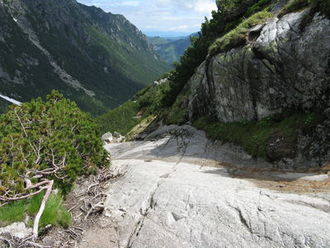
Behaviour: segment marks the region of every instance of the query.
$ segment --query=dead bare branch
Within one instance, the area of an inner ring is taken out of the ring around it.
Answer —
[[[50,195],[52,191],[52,189],[54,182],[53,180],[49,180],[51,181],[47,181],[48,185],[46,189],[46,192],[41,203],[39,210],[35,218],[33,228],[33,238],[35,241],[38,237],[38,233],[39,223],[41,217],[43,213],[47,202]]]
[[[91,207],[89,211],[87,213],[84,219],[87,220],[88,217],[92,214],[96,212],[102,212],[104,210],[105,206],[103,201],[101,202],[100,202]]]
[[[41,248],[51,248],[51,246],[47,246],[41,245],[37,243],[30,241],[26,241],[25,243],[34,247]]]
[[[88,194],[90,192],[91,188],[92,188],[99,185],[99,183],[94,183],[96,184],[92,184],[88,187],[87,192]]]

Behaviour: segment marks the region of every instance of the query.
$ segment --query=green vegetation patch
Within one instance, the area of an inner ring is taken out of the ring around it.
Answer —
[[[64,207],[61,194],[65,195],[72,189],[73,185],[78,177],[96,173],[98,169],[108,165],[107,157],[108,155],[104,149],[100,136],[97,132],[98,127],[90,115],[81,111],[74,102],[64,98],[59,92],[54,91],[47,97],[47,101],[38,98],[20,106],[10,106],[9,111],[4,114],[0,115],[0,205],[5,205],[0,208],[0,225],[6,225],[13,222],[25,220],[26,216],[30,216],[30,224],[38,211],[46,189],[52,189],[61,193],[53,193],[48,200],[38,226],[43,227],[49,224],[56,226],[68,227],[71,221],[71,216]]]
[[[31,218],[34,218],[38,211],[44,194],[39,194],[27,200],[22,200],[13,202],[0,208],[0,226],[5,226],[15,222],[21,222],[25,220],[26,216],[29,216],[31,221],[29,223],[30,226],[32,226],[32,222]],[[54,226],[61,226],[66,228],[70,225],[71,221],[71,216],[64,206],[62,198],[59,193],[53,193],[50,197],[47,203],[39,224],[40,229],[50,224]]]
[[[218,7],[222,14],[228,16],[237,14],[239,12],[244,12],[245,10],[245,17],[248,17],[257,12],[261,11],[266,7],[272,4],[277,1],[271,0],[241,0],[216,0],[216,3]]]
[[[270,9],[270,6],[272,6],[274,1],[270,0],[259,0],[259,1],[249,8],[246,13],[245,16],[249,17],[258,12],[265,10]]]
[[[284,16],[284,15],[292,12],[296,12],[304,9],[310,6],[319,10],[329,18],[330,16],[330,1],[328,0],[289,0],[288,2],[283,8],[279,14],[279,16]]]
[[[47,204],[44,211],[39,224],[41,228],[46,226],[46,225],[50,224],[54,226],[61,226],[65,228],[68,228],[71,223],[71,215],[68,211],[64,206],[63,204],[63,200],[60,194],[58,193],[56,194],[52,194],[47,202]],[[40,203],[42,199],[42,195],[38,195],[33,208],[32,207],[32,203],[29,212],[31,214],[36,213],[37,206],[40,207]]]
[[[151,116],[156,116],[164,112],[165,107],[164,103],[168,93],[169,89],[169,82],[165,82],[159,85],[151,85],[140,91],[134,96],[132,100],[127,102],[120,106],[97,118],[100,125],[100,129],[101,133],[112,132],[116,131],[124,135],[128,134],[133,128],[142,122],[147,118]]]
[[[0,225],[1,227],[6,226],[12,223],[17,222],[23,221],[25,217],[25,213],[27,210],[27,202],[26,200],[22,200],[20,201],[16,201],[4,206],[0,208]]]
[[[291,147],[296,145],[297,138],[299,130],[309,131],[319,123],[321,122],[323,116],[313,113],[305,114],[299,113],[289,115],[280,115],[269,117],[259,121],[252,121],[229,123],[212,122],[206,118],[200,118],[192,124],[197,128],[205,131],[210,138],[227,142],[242,146],[246,152],[255,157],[261,157],[267,159],[267,146],[269,142],[275,138],[279,138],[285,141],[286,145]]]
[[[186,107],[185,109],[183,105],[186,101],[186,95],[189,95],[187,94],[182,94],[180,95],[179,95],[176,101],[173,105],[173,106],[168,109],[164,115],[165,117],[165,123],[167,124],[171,124],[182,125],[188,121],[188,111]]]
[[[289,0],[287,4],[285,5],[281,11],[280,10],[279,16],[284,16],[286,14],[293,12],[299,11],[309,6],[311,1],[309,0]]]
[[[54,180],[54,187],[59,189],[65,194],[69,192],[78,176],[88,175],[96,173],[97,169],[107,165],[107,153],[103,148],[102,143],[97,132],[98,127],[89,114],[82,112],[73,101],[65,99],[58,91],[53,91],[47,98],[46,102],[39,98],[23,104],[20,106],[10,106],[10,110],[7,113],[0,115],[0,201],[11,201],[6,199],[22,197],[35,191],[30,188],[26,188],[27,180],[32,184],[40,182],[44,179]]]
[[[321,12],[327,16],[329,19],[330,17],[330,1],[328,0],[311,0],[314,2],[319,5]]]
[[[265,21],[273,16],[273,14],[267,11],[261,11],[248,18],[234,29],[222,37],[216,40],[211,46],[208,52],[212,55],[219,53],[228,51],[233,48],[246,44],[246,35],[250,28],[251,28],[256,25],[264,23]]]
[[[99,117],[98,116],[98,121],[100,124],[100,129],[102,133],[111,132],[117,131],[123,135],[125,135],[135,126],[140,122],[140,118],[138,117],[139,107],[138,103],[135,101],[127,101],[127,102],[120,106]]]
[[[151,114],[156,114],[166,107],[165,103],[167,98],[170,87],[169,85],[169,81],[167,81],[159,85],[152,85],[139,92],[135,97],[140,109],[143,110],[145,116],[147,116]],[[165,77],[167,76],[166,74]]]
[[[128,140],[132,140],[136,139],[138,135],[147,129],[157,118],[157,116],[156,116],[151,115],[143,119],[135,126],[128,132],[127,137]]]

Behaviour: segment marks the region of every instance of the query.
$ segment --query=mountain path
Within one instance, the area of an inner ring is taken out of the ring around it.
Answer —
[[[106,208],[104,215],[98,224],[85,231],[80,247],[109,248],[163,248],[254,247],[330,247],[330,180],[328,174],[306,173],[292,173],[276,172],[269,169],[269,164],[263,161],[255,161],[238,148],[211,142],[206,138],[204,133],[189,127],[180,128],[174,127],[159,131],[146,141],[110,144],[105,147],[112,153],[112,174],[122,176],[112,184],[107,191]]]

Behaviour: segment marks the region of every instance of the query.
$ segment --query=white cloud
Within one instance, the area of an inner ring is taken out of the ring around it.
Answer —
[[[124,1],[120,4],[123,6],[131,6],[135,7],[139,6],[140,2],[138,1]]]
[[[171,31],[187,31],[191,30],[191,28],[199,29],[198,28],[200,27],[200,24],[195,24],[197,25],[181,25],[169,28],[168,30]]]
[[[215,6],[214,2],[199,0],[201,1],[196,2],[194,8],[195,11],[203,13],[211,13],[213,9],[214,10],[216,9]]]
[[[94,5],[100,7],[106,11],[117,14],[122,14],[140,29],[145,32],[152,31],[185,31],[186,33],[190,33],[198,31],[202,22],[203,22],[205,16],[210,17],[211,11],[216,9],[215,0],[77,0],[80,2],[89,5]]]

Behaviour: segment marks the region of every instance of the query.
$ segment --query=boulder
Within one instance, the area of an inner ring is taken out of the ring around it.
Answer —
[[[112,133],[108,132],[106,133],[102,136],[102,140],[107,144],[114,143],[119,143],[124,142],[126,141],[126,137],[121,135],[120,133],[116,132]]]
[[[6,234],[8,235],[8,234],[12,237],[20,239],[23,239],[28,237],[32,235],[32,228],[27,228],[25,224],[22,222],[18,222],[2,228],[0,228],[0,237]]]
[[[106,143],[112,143],[114,139],[113,135],[111,134],[113,133],[108,132],[103,135],[102,136],[102,140]]]

